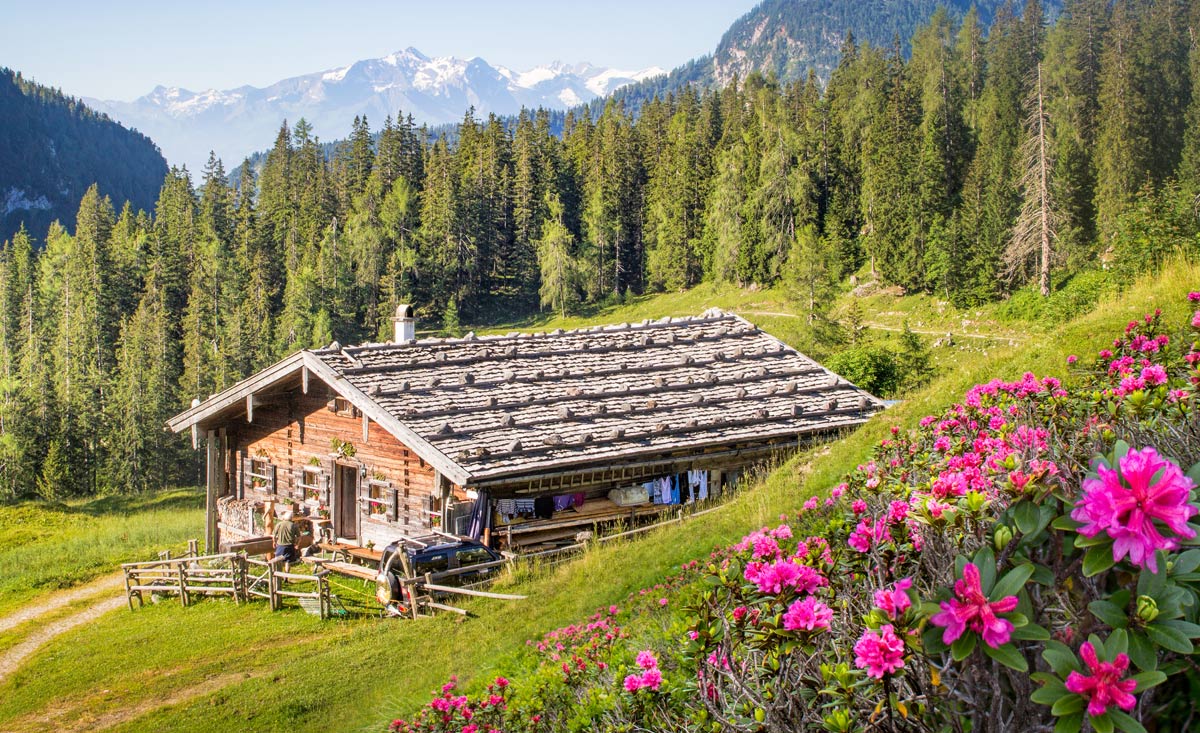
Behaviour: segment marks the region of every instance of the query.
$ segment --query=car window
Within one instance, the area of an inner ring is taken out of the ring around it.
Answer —
[[[442,572],[448,569],[449,565],[448,557],[448,553],[438,553],[419,558],[415,564],[415,571],[417,575],[422,575],[426,573],[433,573]]]
[[[492,556],[486,548],[480,547],[466,547],[458,550],[457,555],[459,566],[462,567],[488,562],[492,560]]]

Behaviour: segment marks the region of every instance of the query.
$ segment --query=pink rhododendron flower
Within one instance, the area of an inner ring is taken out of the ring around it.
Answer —
[[[1141,372],[1141,378],[1148,384],[1154,386],[1165,384],[1168,380],[1168,376],[1163,366],[1157,364],[1153,364],[1144,368]]]
[[[1129,665],[1129,660],[1126,654],[1118,654],[1113,662],[1103,662],[1099,660],[1091,643],[1085,641],[1080,648],[1080,655],[1092,674],[1087,676],[1077,671],[1072,671],[1066,681],[1066,688],[1088,700],[1087,712],[1092,716],[1099,716],[1107,712],[1110,705],[1115,705],[1125,711],[1132,710],[1136,703],[1133,693],[1137,683],[1132,679],[1120,679],[1125,675]]]
[[[1072,365],[1076,363],[1078,358],[1076,355],[1072,354],[1067,357],[1067,364]]]
[[[889,624],[882,627],[877,631],[866,629],[854,647],[856,667],[867,670],[868,675],[877,679],[882,679],[884,675],[894,672],[904,667],[903,655],[904,651],[904,643],[894,632],[893,627]]]
[[[1200,311],[1197,311],[1194,315],[1191,322],[1191,327],[1200,329]]]
[[[661,685],[662,679],[662,675],[659,669],[653,668],[645,671],[641,676],[640,683],[642,687],[657,691]]]
[[[636,662],[638,666],[645,670],[657,667],[657,660],[653,652],[649,650],[644,650],[639,652],[636,658]]]
[[[1199,511],[1187,502],[1194,483],[1173,462],[1161,457],[1152,446],[1139,450],[1130,450],[1119,462],[1120,471],[1104,466],[1098,468],[1099,478],[1087,478],[1083,483],[1083,494],[1071,516],[1085,525],[1077,530],[1086,537],[1093,537],[1104,531],[1114,540],[1113,552],[1114,562],[1127,556],[1132,564],[1157,572],[1155,553],[1157,549],[1172,550],[1178,546],[1178,538],[1192,539],[1197,534],[1188,526],[1188,519]],[[1164,524],[1176,537],[1163,536],[1154,520]]]
[[[632,693],[637,691],[641,686],[641,678],[637,675],[632,674],[625,677],[624,682],[624,687],[626,691]]]
[[[937,626],[944,627],[943,642],[951,645],[968,629],[980,635],[987,645],[996,648],[1008,642],[1014,626],[1010,621],[1000,618],[995,614],[1014,611],[1019,601],[1015,594],[993,602],[987,599],[982,590],[979,570],[972,562],[964,567],[962,578],[954,583],[955,597],[940,604],[942,611],[930,617],[930,622]]]
[[[866,512],[868,507],[865,501],[860,499],[856,499],[852,504],[851,507],[853,514],[860,515]]]
[[[896,582],[893,588],[877,590],[874,595],[875,605],[886,613],[890,619],[895,619],[911,606],[911,600],[906,590],[912,586],[912,578],[905,578]]]
[[[1200,291],[1190,291],[1187,297],[1190,302],[1200,302]]]
[[[782,620],[785,629],[812,631],[818,629],[828,629],[834,612],[828,605],[810,596],[804,599],[793,602],[783,616]]]

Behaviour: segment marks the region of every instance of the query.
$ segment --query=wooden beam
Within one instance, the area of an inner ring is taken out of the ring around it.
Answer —
[[[362,441],[365,445],[368,441],[369,431],[369,417],[363,412],[362,419]]]
[[[467,485],[472,477],[467,470],[404,424],[395,416],[390,414],[380,405],[314,354],[305,351],[300,353],[304,358],[304,364],[320,379],[341,396],[345,398],[377,424],[436,469],[460,485]]]
[[[178,433],[196,423],[202,423],[220,412],[236,404],[247,395],[264,388],[300,371],[304,362],[304,351],[294,354],[238,383],[201,403],[197,400],[190,409],[171,418],[167,423],[167,427],[174,432]]]
[[[216,502],[219,478],[218,473],[220,466],[220,457],[218,433],[214,430],[208,430],[206,437],[207,469],[206,492],[206,552],[210,554],[215,552],[217,541],[216,512]]]
[[[255,395],[252,393],[247,395],[245,399],[246,403],[246,415],[247,423],[253,423],[253,412],[255,404]]]
[[[302,393],[307,395],[309,388],[309,376],[310,372],[307,366],[303,366],[301,371],[302,379]]]

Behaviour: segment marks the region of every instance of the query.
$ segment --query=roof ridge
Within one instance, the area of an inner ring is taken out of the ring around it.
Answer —
[[[381,351],[389,349],[403,349],[415,346],[436,346],[456,344],[536,339],[588,334],[611,334],[621,332],[686,325],[701,325],[726,319],[746,320],[714,306],[697,315],[693,316],[667,316],[657,319],[648,319],[635,323],[623,322],[619,324],[599,324],[571,329],[558,328],[550,331],[511,332],[503,334],[478,335],[473,331],[461,337],[432,337],[403,343],[381,342],[370,342],[342,347],[335,342],[329,346],[313,350],[320,353],[340,352],[348,356],[365,351]]]

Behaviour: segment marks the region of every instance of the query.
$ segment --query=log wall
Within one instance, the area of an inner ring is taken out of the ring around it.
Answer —
[[[363,419],[350,405],[342,405],[339,413],[329,409],[336,393],[316,380],[310,382],[308,395],[298,389],[270,397],[254,407],[252,424],[243,416],[227,424],[228,443],[227,470],[225,494],[238,496],[248,503],[274,501],[279,504],[295,504],[316,515],[320,509],[332,510],[336,487],[335,474],[340,466],[352,469],[358,486],[354,496],[357,539],[362,543],[372,541],[380,547],[403,534],[417,534],[431,526],[431,510],[440,511],[440,497],[435,496],[435,470],[391,434],[373,422],[367,423],[367,440],[363,441]],[[273,470],[259,471],[270,478],[254,478],[252,461],[265,461]],[[334,443],[352,445],[354,456],[339,455]],[[226,525],[226,542],[242,530]],[[373,488],[383,505],[366,502]],[[316,490],[302,486],[306,479]]]

